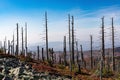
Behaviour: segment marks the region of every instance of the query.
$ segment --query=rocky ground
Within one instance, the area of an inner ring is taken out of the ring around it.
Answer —
[[[53,64],[51,65],[49,64],[45,61],[43,62],[39,60],[40,61],[36,60],[33,60],[33,59],[29,61],[25,61],[25,59],[29,59],[27,58],[22,56],[15,58],[17,57],[9,55],[1,54],[0,55],[0,80],[100,80],[99,75],[98,77],[96,71],[94,72],[92,72],[88,70],[81,68],[82,73],[77,73],[76,70],[71,72],[72,71],[70,71],[68,66],[64,67],[64,66],[59,64],[53,65]],[[115,76],[112,76],[108,78],[104,78],[101,80],[118,80],[116,79],[113,77]],[[120,80],[120,79],[117,79],[119,80]]]
[[[32,65],[25,62],[21,62],[18,58],[12,57],[13,58],[9,57],[0,57],[0,80],[70,80],[70,78],[68,77],[63,76],[59,75],[53,74],[50,73],[45,71],[44,73],[44,71],[40,72],[39,72],[34,69],[33,69]]]

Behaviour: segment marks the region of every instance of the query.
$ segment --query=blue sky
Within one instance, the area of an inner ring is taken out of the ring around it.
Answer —
[[[9,38],[11,41],[12,37],[13,32],[15,35],[16,31],[16,23],[19,23],[19,30],[21,30],[21,27],[24,27],[24,23],[27,22],[28,24],[28,38],[29,44],[35,44],[33,43],[43,42],[44,40],[45,34],[44,36],[45,31],[44,22],[45,22],[44,17],[44,12],[47,11],[48,15],[48,24],[49,36],[49,40],[50,42],[59,41],[59,42],[63,41],[63,37],[64,35],[68,36],[68,14],[74,15],[75,19],[75,30],[76,40],[78,40],[80,44],[83,44],[83,41],[89,41],[89,36],[91,33],[94,37],[94,41],[98,41],[100,35],[99,35],[101,24],[101,17],[104,16],[105,16],[105,25],[107,28],[111,26],[111,17],[114,17],[115,25],[116,29],[118,32],[119,34],[120,20],[120,0],[0,0],[0,40],[3,41],[5,36],[6,36],[8,40]],[[106,32],[109,33],[109,30],[107,29],[106,28]]]
[[[86,9],[90,8],[88,9],[93,10],[101,8],[107,6],[115,5],[119,5],[120,1],[118,0],[91,0],[93,1],[87,0],[1,0],[0,3],[1,1],[1,6],[3,6],[3,10],[4,9],[8,8],[8,10],[13,10],[17,11],[22,10],[22,11],[26,10],[39,9],[37,10],[42,9],[48,9],[59,10],[57,11],[61,10],[64,11],[62,10],[67,10],[73,8],[79,8]]]
[[[7,14],[15,12],[26,13],[30,11],[37,11],[52,10],[60,12],[68,11],[74,9],[79,9],[91,11],[94,11],[98,9],[105,8],[109,6],[119,6],[120,2],[119,0],[1,0],[0,2],[1,6],[0,7],[1,11],[0,9],[1,14],[4,13],[2,14]]]

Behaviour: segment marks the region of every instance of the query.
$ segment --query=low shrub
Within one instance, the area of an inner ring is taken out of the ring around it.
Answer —
[[[105,68],[103,68],[102,75],[102,76],[107,78],[114,75],[113,74],[113,73],[110,69],[109,71]]]
[[[59,67],[57,68],[61,69],[65,69],[65,66],[61,64],[57,66]]]

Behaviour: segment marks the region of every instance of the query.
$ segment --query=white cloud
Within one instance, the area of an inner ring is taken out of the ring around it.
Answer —
[[[48,23],[49,39],[50,43],[52,41],[63,41],[63,36],[66,35],[68,36],[68,22],[67,17],[68,13],[74,15],[75,19],[75,32],[77,39],[79,39],[81,41],[89,41],[89,35],[92,34],[94,38],[94,40],[98,40],[101,24],[101,17],[104,16],[105,16],[105,27],[110,27],[111,23],[111,17],[114,17],[115,19],[115,26],[117,29],[118,30],[120,19],[120,7],[114,6],[106,8],[105,8],[94,11],[89,11],[78,9],[71,10],[64,13],[61,12],[60,14],[58,13],[57,12],[52,14],[52,10],[51,12],[48,12]],[[5,16],[0,16],[0,30],[1,28],[0,35],[1,36],[0,39],[3,40],[5,36],[5,35],[9,38],[7,39],[12,39],[12,34],[14,30],[15,33],[16,27],[16,23],[18,22],[20,26],[24,27],[24,23],[27,22],[28,24],[28,36],[29,44],[40,42],[44,41],[40,38],[45,37],[44,30],[45,30],[44,23],[44,14],[39,16],[36,12],[37,16],[35,16],[35,14],[32,16],[31,17],[29,13],[28,17],[27,15],[18,15],[10,14],[9,16],[3,15]],[[52,16],[56,16],[54,17],[52,19]],[[109,30],[105,30],[108,32],[109,32]],[[44,35],[39,35],[42,34]]]

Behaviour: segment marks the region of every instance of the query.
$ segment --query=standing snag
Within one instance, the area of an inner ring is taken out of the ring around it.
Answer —
[[[17,26],[17,40],[16,51],[16,56],[18,56],[19,52],[19,32],[18,27],[18,23],[16,24]]]
[[[46,33],[46,49],[47,61],[49,60],[48,49],[48,33],[47,20],[47,12],[45,12],[45,21]]]
[[[92,50],[93,44],[92,46],[93,42],[92,39],[92,35],[90,35],[90,45],[91,51],[90,49],[91,57],[91,70],[93,67],[93,55],[92,57],[93,53],[93,48]]]
[[[75,64],[74,53],[74,17],[72,15],[72,64]]]
[[[103,63],[106,63],[105,62],[105,46],[104,33],[104,17],[102,17],[102,53]],[[103,64],[103,65],[104,65],[105,64]]]
[[[70,14],[68,14],[68,26],[69,38],[69,56],[70,54],[69,58],[70,64],[69,62],[70,66],[70,71],[72,71],[72,58],[71,54],[72,56],[71,49],[71,33],[70,20]]]
[[[26,55],[27,56],[28,56],[27,51],[28,47],[27,49],[27,23],[25,23],[25,47],[26,51],[25,49],[26,53],[25,51]]]
[[[39,55],[39,46],[37,46],[37,59],[38,61],[40,56]]]
[[[114,46],[114,30],[113,21],[113,17],[112,19],[112,61],[113,65],[112,63],[113,67],[112,66],[113,69],[111,70],[115,71],[115,62],[114,51],[115,53]]]
[[[13,42],[12,40],[13,44],[12,47],[13,51],[12,49],[12,54],[15,55],[14,52],[14,32],[13,35]]]
[[[26,56],[25,55],[24,52],[24,43],[23,39],[24,41],[23,36],[23,27],[22,26],[21,31],[22,43],[22,55]]]
[[[66,66],[67,65],[66,56],[66,36],[64,36],[64,65]]]
[[[44,61],[44,48],[42,48],[42,61]]]

